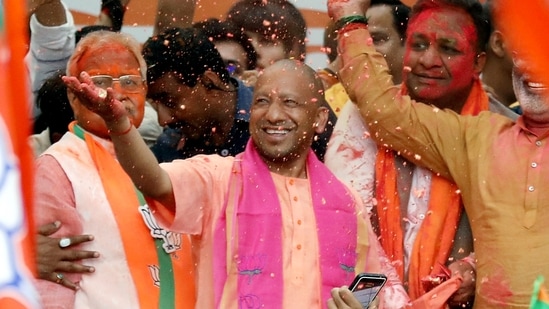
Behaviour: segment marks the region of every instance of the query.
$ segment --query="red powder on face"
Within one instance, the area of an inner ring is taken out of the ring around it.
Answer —
[[[477,35],[473,20],[464,10],[447,7],[428,8],[412,18],[408,28],[404,65],[411,68],[410,72],[406,72],[405,80],[411,95],[417,99],[430,103],[439,99],[455,97],[457,93],[467,94],[477,73],[475,69],[476,58]]]

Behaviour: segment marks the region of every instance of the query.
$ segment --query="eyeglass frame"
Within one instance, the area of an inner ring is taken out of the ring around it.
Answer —
[[[141,75],[133,74],[129,74],[120,76],[116,78],[110,75],[105,74],[102,74],[98,75],[90,76],[90,77],[95,86],[103,89],[106,90],[114,84],[114,82],[118,82],[123,90],[129,93],[139,93],[143,88],[143,84],[145,80]],[[138,77],[140,80],[141,84],[137,86],[135,90],[130,90],[126,88],[123,83],[119,81],[127,77]],[[95,83],[93,78],[110,78],[111,81],[109,86],[104,87]]]

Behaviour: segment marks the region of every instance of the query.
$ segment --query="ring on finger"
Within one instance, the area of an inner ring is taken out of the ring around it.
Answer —
[[[71,245],[71,241],[70,238],[64,237],[59,240],[59,244],[58,244],[60,248],[65,248]]]
[[[97,94],[99,98],[104,99],[105,99],[107,95],[107,91],[101,88],[99,88]]]
[[[60,273],[56,273],[56,281],[54,281],[58,284],[61,283],[64,278],[64,275]]]

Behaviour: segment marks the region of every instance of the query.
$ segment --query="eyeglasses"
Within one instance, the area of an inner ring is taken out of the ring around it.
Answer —
[[[92,82],[98,87],[106,90],[107,88],[111,87],[115,81],[119,83],[123,90],[132,93],[136,93],[142,90],[143,78],[139,75],[125,75],[115,78],[109,75],[96,75],[91,77]]]

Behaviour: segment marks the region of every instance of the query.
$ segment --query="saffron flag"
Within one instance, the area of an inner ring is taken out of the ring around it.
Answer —
[[[549,40],[545,39],[547,30],[549,26],[549,3],[545,0],[530,0],[526,1],[506,0],[501,0],[496,7],[498,25],[502,30],[505,36],[509,41],[512,51],[518,52],[527,62],[532,64],[531,68],[534,75],[545,85],[549,85],[549,64],[547,51],[549,50]]]
[[[543,276],[539,276],[534,283],[534,291],[532,296],[530,305],[530,309],[549,309],[549,294],[543,284],[544,280]]]
[[[32,285],[32,271],[34,267],[34,241],[31,218],[32,210],[31,184],[32,176],[32,155],[26,141],[30,131],[30,113],[27,102],[28,88],[26,77],[27,73],[23,61],[26,50],[25,1],[15,0],[5,0],[0,8],[0,270],[0,309],[39,308],[38,297]]]

